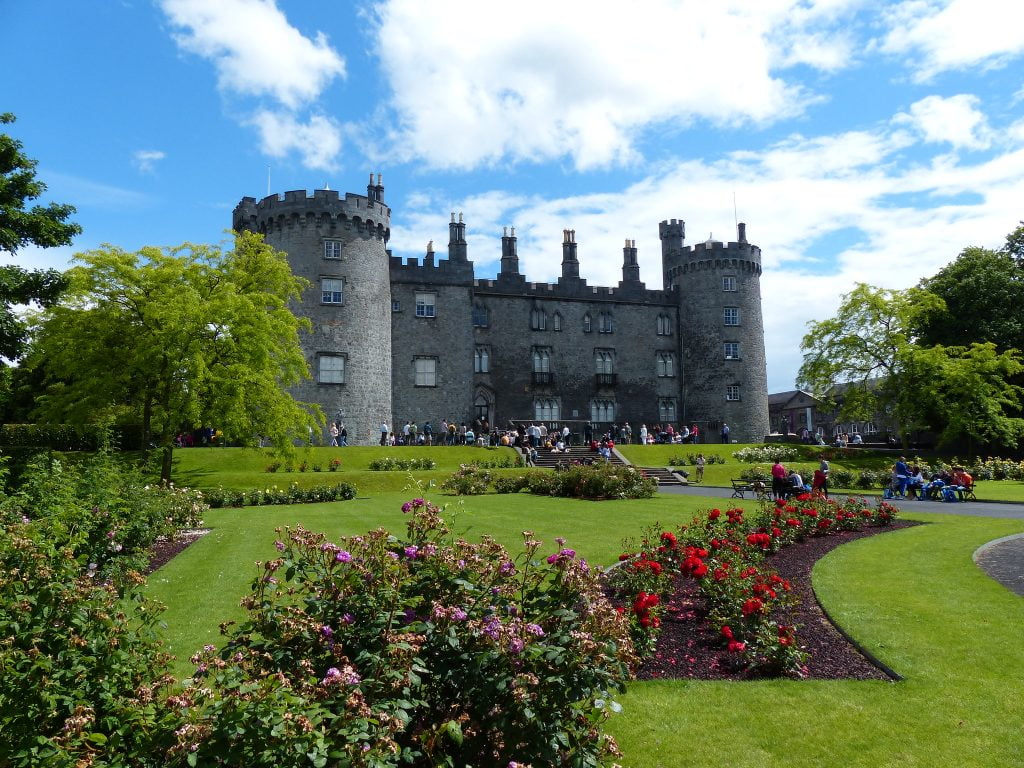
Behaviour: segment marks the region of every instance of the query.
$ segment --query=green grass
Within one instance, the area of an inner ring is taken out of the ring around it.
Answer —
[[[511,448],[439,447],[317,447],[300,449],[292,461],[293,472],[285,472],[284,461],[274,456],[270,449],[219,448],[190,448],[175,450],[172,474],[176,484],[204,489],[219,487],[241,490],[274,486],[284,487],[296,482],[302,487],[343,482],[353,483],[361,495],[400,490],[409,484],[409,472],[373,472],[368,467],[373,460],[387,457],[400,458],[430,458],[437,464],[436,469],[411,473],[417,480],[441,482],[464,463],[498,461],[504,458],[515,459],[518,454]],[[337,472],[327,471],[331,458],[338,458],[343,463]],[[274,462],[281,462],[283,466],[274,472],[265,471]],[[304,460],[310,467],[302,473],[297,469]],[[311,467],[318,462],[323,470],[315,473]]]
[[[1024,521],[917,514],[906,515],[931,524],[845,544],[820,562],[814,572],[814,585],[827,609],[863,644],[907,679],[897,683],[838,681],[683,682],[673,681],[634,683],[622,701],[625,710],[611,720],[611,729],[625,751],[624,766],[914,766],[935,766],[955,760],[958,766],[1024,766],[1024,685],[1020,680],[1024,651],[1019,632],[1024,623],[1024,601],[986,577],[971,561],[971,552],[988,540],[1024,530]],[[405,524],[399,506],[411,493],[391,493],[334,504],[211,511],[207,518],[214,531],[150,578],[149,593],[170,605],[166,618],[171,649],[183,659],[205,642],[217,643],[217,623],[241,615],[238,602],[256,573],[253,562],[273,557],[274,526],[299,523],[338,536],[363,532],[380,525],[399,532]],[[712,500],[662,495],[651,500],[598,503],[517,495],[470,497],[449,507],[456,531],[471,539],[488,532],[517,549],[521,530],[532,529],[553,547],[555,535],[565,535],[581,555],[598,564],[614,561],[624,536],[635,535],[647,524],[684,522]],[[177,672],[187,674],[190,668],[183,662]]]
[[[1024,601],[985,576],[971,561],[971,552],[988,540],[1024,530],[1022,521],[913,515],[932,524],[843,545],[819,563],[814,571],[814,586],[829,612],[866,647],[906,678],[898,683],[832,681],[771,681],[748,683],[659,682],[633,685],[611,727],[627,755],[626,766],[930,766],[955,763],[959,766],[1024,765],[1024,737],[1019,726],[1024,716],[1024,692],[1019,673],[1024,661],[1019,629],[1024,623]]]

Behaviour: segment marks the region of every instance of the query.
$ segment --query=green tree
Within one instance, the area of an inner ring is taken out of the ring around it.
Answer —
[[[998,353],[995,344],[987,343],[961,347],[936,346],[917,350],[914,356],[915,379],[914,392],[928,412],[930,425],[938,434],[940,445],[965,444],[968,455],[973,455],[978,446],[1000,447],[1017,446],[1024,435],[1024,420],[1020,415],[1024,389],[1012,382],[1019,379],[1024,369],[1020,354],[1016,349]]]
[[[20,247],[30,244],[45,248],[70,244],[74,236],[81,232],[81,226],[67,221],[75,210],[72,205],[52,203],[46,206],[38,205],[28,208],[27,203],[40,197],[47,186],[36,178],[35,171],[37,163],[24,154],[22,143],[5,133],[0,133],[0,251],[15,255]],[[13,360],[20,355],[26,338],[26,325],[11,309],[12,305],[22,305],[34,302],[46,307],[56,300],[65,284],[60,273],[54,270],[29,271],[16,266],[0,267],[0,356]],[[0,124],[12,124],[16,119],[11,113],[1,113]]]
[[[844,297],[835,318],[809,323],[808,330],[801,343],[804,361],[798,374],[797,386],[828,402],[833,396],[838,385],[845,384],[842,417],[860,420],[881,413],[897,424],[903,441],[920,425],[920,407],[913,391],[906,386],[907,378],[915,372],[913,365],[915,350],[913,332],[929,314],[941,310],[944,304],[941,299],[920,288],[901,290],[881,289],[861,283]]]
[[[189,244],[167,249],[147,248],[132,253],[110,246],[75,256],[78,265],[68,271],[69,287],[64,301],[41,314],[31,365],[42,365],[55,382],[40,399],[40,415],[49,420],[111,419],[142,425],[144,443],[162,449],[162,480],[170,480],[173,443],[178,432],[201,426],[216,427],[229,440],[255,446],[266,435],[280,451],[292,451],[293,441],[324,422],[318,406],[297,402],[285,389],[309,374],[298,340],[298,330],[309,327],[308,321],[297,319],[287,306],[309,283],[293,275],[284,255],[264,243],[260,234],[237,233],[232,250]]]
[[[963,249],[958,258],[921,283],[921,287],[942,298],[946,305],[945,310],[929,314],[922,318],[918,329],[920,342],[927,346],[941,345],[967,347],[973,343],[994,343],[999,350],[1024,349],[1024,317],[1019,309],[1024,305],[1024,265],[1008,248],[998,251],[975,247]],[[1024,233],[1024,227],[1017,231]]]

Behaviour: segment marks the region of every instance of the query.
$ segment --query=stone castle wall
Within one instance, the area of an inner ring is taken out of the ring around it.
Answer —
[[[234,226],[264,233],[270,245],[287,252],[294,271],[315,284],[295,310],[311,319],[314,329],[302,339],[313,378],[294,389],[297,398],[319,403],[330,420],[342,411],[353,443],[377,442],[381,420],[398,428],[408,420],[433,422],[436,431],[442,418],[468,423],[483,414],[495,425],[533,420],[538,402],[556,408],[558,422],[569,422],[575,431],[592,418],[593,403],[614,404],[614,421],[638,427],[662,422],[669,407],[674,425],[697,423],[713,441],[723,420],[729,423],[734,441],[760,441],[768,431],[767,391],[760,291],[760,250],[746,242],[742,224],[738,242],[683,245],[684,224],[661,222],[663,289],[649,289],[639,280],[635,244],[623,250],[623,281],[612,287],[590,286],[580,275],[574,232],[567,231],[563,251],[563,276],[555,283],[531,283],[519,274],[514,235],[502,238],[502,270],[494,280],[477,279],[467,253],[464,224],[452,217],[447,259],[429,251],[421,260],[389,257],[390,211],[383,203],[383,188],[371,178],[366,197],[321,190],[242,200],[234,214]],[[318,357],[326,354],[345,357],[344,384],[318,383]],[[344,281],[344,300],[340,305],[322,302],[320,286],[324,278]],[[417,359],[433,361],[433,378],[417,380]],[[340,259],[324,258],[324,241],[340,241]],[[433,302],[433,316],[416,312],[417,294]],[[486,371],[474,371],[474,352],[486,351]],[[597,357],[609,355],[612,374],[598,373]],[[737,310],[739,325],[725,326],[725,308]],[[536,351],[546,354],[547,371],[534,371]],[[726,360],[725,341],[739,343],[739,354]]]

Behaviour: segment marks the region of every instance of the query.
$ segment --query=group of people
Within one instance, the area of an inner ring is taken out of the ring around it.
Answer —
[[[420,425],[408,419],[402,428],[391,430],[386,421],[382,421],[379,432],[381,446],[400,446],[465,445],[472,446],[497,445],[497,434],[492,432],[486,419],[477,419],[472,424],[458,423],[442,418],[439,429],[436,434],[431,421],[425,421]]]
[[[776,460],[771,470],[772,482],[772,498],[777,499],[787,499],[791,496],[803,493],[819,493],[827,498],[829,494],[828,479],[830,468],[829,462],[823,457],[819,463],[819,467],[815,469],[809,484],[798,471],[786,469],[780,460]]]
[[[891,481],[887,491],[889,496],[919,500],[954,501],[963,500],[973,488],[974,478],[961,466],[953,467],[951,471],[941,469],[931,474],[930,478],[925,478],[920,466],[907,464],[905,457],[901,456],[891,469]]]

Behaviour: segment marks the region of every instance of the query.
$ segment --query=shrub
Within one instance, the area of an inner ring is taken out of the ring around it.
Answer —
[[[773,621],[773,609],[789,604],[790,583],[765,567],[765,556],[807,536],[824,536],[842,530],[856,530],[865,525],[882,526],[890,524],[899,510],[884,501],[872,510],[862,499],[827,499],[820,495],[802,494],[791,499],[763,505],[748,521],[742,508],[712,509],[679,529],[678,534],[658,528],[644,532],[638,553],[626,552],[619,559],[625,563],[609,573],[609,582],[624,613],[630,613],[637,648],[651,653],[656,645],[659,606],[674,590],[673,580],[663,578],[663,573],[693,578],[706,604],[708,627],[733,656],[736,666],[755,673],[800,675],[806,656],[797,642],[796,628]]]
[[[691,465],[696,466],[697,462],[697,453],[688,453],[685,457],[679,456],[674,456],[668,459],[668,466],[682,466]],[[726,463],[724,457],[714,454],[704,456],[706,465],[722,464]]]
[[[478,469],[475,465],[461,465],[460,469],[440,484],[441,489],[457,495],[481,495],[487,493],[491,480],[491,475],[486,471]]]
[[[742,449],[733,453],[733,457],[744,463],[773,463],[777,461],[787,462],[797,459],[800,451],[795,447],[780,445],[765,445],[763,446],[753,446]]]
[[[280,461],[274,461],[269,464],[265,469],[266,472],[271,473],[275,473],[281,468],[282,464]]]
[[[531,475],[536,473],[530,473],[526,474],[511,476],[500,476],[494,479],[494,488],[496,492],[500,494],[517,493],[530,488],[532,479]]]
[[[206,500],[211,508],[273,505],[343,501],[354,499],[356,495],[356,489],[353,484],[344,482],[333,485],[317,485],[304,488],[293,482],[286,488],[280,488],[276,485],[261,489],[255,489],[244,491],[220,487],[207,493]]]
[[[854,487],[855,476],[852,471],[841,469],[834,469],[829,471],[828,476],[829,486],[834,487],[849,488]]]
[[[602,595],[596,575],[564,545],[544,559],[540,544],[527,532],[525,551],[515,558],[491,539],[475,545],[453,538],[433,506],[419,498],[403,506],[412,515],[405,540],[381,530],[335,543],[299,528],[282,532],[279,559],[263,564],[245,604],[249,619],[229,632],[224,648],[199,654],[194,682],[181,694],[189,703],[189,725],[178,730],[173,756],[187,755],[196,764],[264,765],[333,764],[356,766],[439,765],[602,765],[617,754],[616,744],[599,730],[633,661],[625,625]]]
[[[341,460],[337,457],[333,457],[329,462],[328,467],[329,471],[334,472],[340,468],[341,464]]]
[[[138,469],[118,461],[109,451],[101,450],[71,471],[63,461],[39,455],[27,466],[20,489],[0,500],[0,518],[9,522],[30,521],[33,536],[61,548],[69,547],[82,565],[91,564],[98,577],[109,578],[119,571],[142,568],[151,545],[160,537],[172,538],[180,529],[197,527],[207,506],[200,492],[184,488],[164,487],[147,484]]]
[[[380,459],[376,459],[370,462],[369,469],[373,471],[397,471],[430,470],[436,468],[436,462],[428,458],[403,458],[385,457]]]
[[[157,747],[154,739],[169,738],[177,725],[175,714],[157,705],[174,681],[157,638],[158,610],[140,596],[140,578],[122,581],[123,590],[96,575],[96,570],[82,567],[73,536],[61,547],[41,537],[37,524],[11,523],[0,530],[0,730],[0,765],[15,767],[93,765],[98,752],[111,756],[106,765],[144,765]]]

